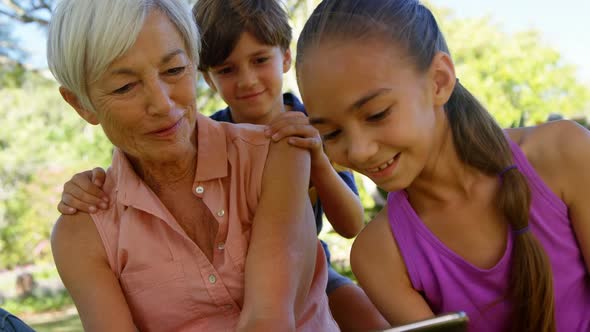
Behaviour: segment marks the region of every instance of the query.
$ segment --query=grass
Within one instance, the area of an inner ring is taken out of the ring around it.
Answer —
[[[1,306],[6,310],[18,316],[25,316],[36,313],[60,310],[61,309],[72,306],[73,302],[67,291],[64,290],[49,296],[32,296],[21,301],[14,299],[8,300]]]
[[[83,331],[83,328],[79,318],[77,315],[71,315],[59,319],[48,322],[36,324],[31,324],[31,326],[35,331],[40,332],[74,332]]]

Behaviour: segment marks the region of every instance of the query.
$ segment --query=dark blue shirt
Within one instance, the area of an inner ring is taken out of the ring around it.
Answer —
[[[292,111],[301,112],[307,116],[304,106],[298,98],[293,93],[284,93],[283,98],[284,104],[290,106]],[[323,208],[320,200],[318,198],[317,202],[312,202],[316,223],[317,231],[318,235],[322,228]],[[229,106],[226,108],[218,111],[209,117],[217,121],[234,123]],[[358,195],[358,191],[354,179],[353,174],[349,171],[339,171],[338,174],[355,194]],[[313,188],[309,189],[313,191]]]

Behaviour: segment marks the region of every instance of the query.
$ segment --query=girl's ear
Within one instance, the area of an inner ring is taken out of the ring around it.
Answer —
[[[60,86],[59,91],[65,101],[73,107],[76,111],[84,120],[93,125],[98,125],[100,122],[95,112],[91,110],[86,109],[82,104],[76,94],[62,86]]]
[[[290,49],[287,49],[287,50],[283,52],[283,73],[287,73],[290,69],[292,61],[292,57]]]
[[[454,89],[456,82],[455,70],[453,62],[450,56],[446,53],[442,52],[438,52],[435,56],[432,62],[430,71],[433,85],[433,99],[436,106],[444,106],[450,98]]]

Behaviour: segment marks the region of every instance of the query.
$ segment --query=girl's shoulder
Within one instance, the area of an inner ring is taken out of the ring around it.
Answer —
[[[531,127],[505,129],[508,136],[517,143],[535,170],[548,186],[563,199],[564,194],[574,182],[571,175],[581,174],[590,162],[590,131],[573,121],[565,120],[558,120]]]
[[[553,166],[557,163],[568,161],[567,158],[575,158],[583,154],[590,145],[590,132],[585,128],[573,121],[567,120],[561,120],[544,123],[538,126],[506,129],[506,132],[511,139],[518,144],[531,164],[536,168],[548,163]]]

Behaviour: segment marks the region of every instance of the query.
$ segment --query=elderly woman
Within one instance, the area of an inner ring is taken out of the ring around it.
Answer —
[[[62,0],[56,9],[49,29],[48,58],[50,69],[60,84],[60,94],[87,122],[100,126],[116,148],[104,188],[112,202],[107,210],[94,213],[59,217],[52,235],[52,247],[58,271],[74,300],[86,331],[178,331],[273,330],[330,331],[338,329],[330,316],[324,291],[327,277],[325,259],[315,236],[312,211],[306,195],[309,172],[309,153],[281,143],[270,143],[260,127],[217,123],[197,113],[195,99],[199,36],[189,10],[181,0]]]

